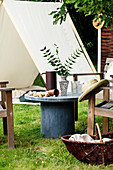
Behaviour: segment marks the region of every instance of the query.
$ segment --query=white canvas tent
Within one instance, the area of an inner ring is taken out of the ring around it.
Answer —
[[[8,85],[18,88],[23,88],[31,86],[34,80],[38,74],[40,71],[40,73],[51,70],[53,69],[42,56],[40,50],[45,46],[53,50],[54,44],[55,42],[59,47],[60,55],[63,63],[65,58],[69,57],[71,53],[73,53],[76,49],[80,48],[80,45],[84,46],[83,45],[79,36],[68,14],[67,21],[62,24],[53,25],[53,18],[48,14],[59,6],[61,6],[61,3],[52,3],[32,2],[24,1],[8,0],[4,0],[0,8],[0,80],[9,80],[10,84]],[[75,64],[72,70],[72,73],[91,72],[95,71],[95,70],[85,49],[84,50],[84,54],[82,54],[80,58],[77,59]]]

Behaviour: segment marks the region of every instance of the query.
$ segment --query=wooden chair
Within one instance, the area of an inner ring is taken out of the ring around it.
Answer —
[[[6,84],[8,84],[8,81],[1,81],[0,84],[1,97],[0,106],[0,118],[3,118],[3,131],[4,135],[7,135],[8,133],[8,147],[10,148],[14,148],[14,131],[13,118],[13,114],[12,99],[12,90],[16,89],[14,88],[10,88],[6,87]]]
[[[109,118],[113,118],[113,99],[110,98],[110,90],[113,90],[113,86],[108,86],[104,87],[101,87],[101,88],[103,91],[103,101],[99,103],[96,105],[95,105],[94,109],[95,115],[98,115],[103,117],[103,133],[105,133],[109,131]],[[113,81],[108,81],[111,82]],[[89,123],[90,125],[90,120]],[[88,129],[90,128],[89,126]],[[90,134],[90,129],[89,132]],[[93,117],[92,118],[93,120]]]
[[[100,91],[101,90],[103,90],[103,100],[102,102],[97,104],[96,106],[95,104],[95,100],[96,92],[93,91],[90,96],[88,100],[88,117],[87,132],[89,135],[93,135],[94,133],[94,127],[95,119],[95,115],[98,115],[103,117],[103,133],[104,133],[108,132],[109,122],[109,118],[113,118],[113,110],[110,109],[113,107],[113,103],[110,99],[110,89],[113,89],[113,85],[112,87],[110,86],[106,86],[108,87],[101,87]],[[83,74],[73,74],[74,80],[76,81],[78,80],[78,76],[97,75],[99,75],[101,80],[102,79],[104,78],[104,73],[85,73]],[[112,80],[111,82],[113,82]]]

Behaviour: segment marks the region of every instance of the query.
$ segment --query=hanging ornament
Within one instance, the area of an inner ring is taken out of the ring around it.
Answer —
[[[101,23],[101,18],[97,18],[99,19],[96,18],[94,19],[93,20],[93,26],[97,29],[101,29],[103,26],[105,22],[106,21],[102,21]]]

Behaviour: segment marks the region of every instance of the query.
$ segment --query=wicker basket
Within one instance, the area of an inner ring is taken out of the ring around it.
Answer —
[[[113,163],[113,131],[105,134],[101,135],[100,129],[97,123],[96,126],[96,135],[94,136],[90,136],[94,139],[98,139],[97,138],[98,135],[100,138],[100,142],[96,143],[82,142],[72,141],[68,139],[72,136],[70,135],[69,135],[61,137],[62,142],[63,141],[67,148],[69,152],[73,154],[78,160],[87,163],[102,164],[106,165],[112,163]],[[102,141],[102,137],[105,138],[111,138],[112,140],[105,142]]]

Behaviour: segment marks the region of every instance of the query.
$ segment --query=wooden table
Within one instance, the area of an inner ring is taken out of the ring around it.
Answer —
[[[26,93],[25,98],[32,101],[36,101],[41,103],[41,133],[46,137],[53,138],[57,138],[60,136],[71,134],[74,134],[75,130],[74,107],[74,102],[77,101],[79,96],[77,95],[72,95],[71,93],[66,96],[60,96],[60,95],[56,97],[55,96],[49,97],[45,97],[41,98],[32,96],[30,96],[27,94]]]

